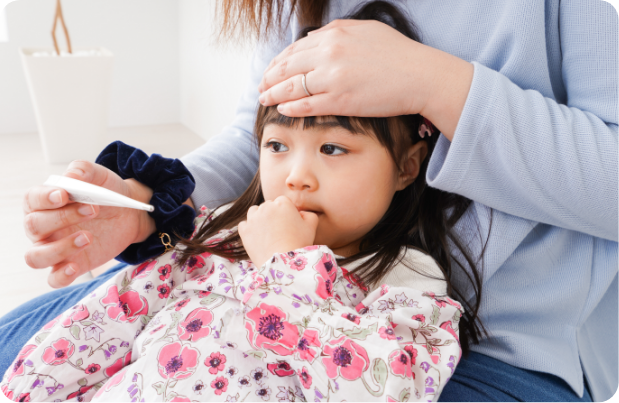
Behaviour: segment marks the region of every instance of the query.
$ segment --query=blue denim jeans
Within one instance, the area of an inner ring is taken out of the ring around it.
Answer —
[[[444,402],[506,402],[525,401],[548,402],[591,402],[592,400],[585,380],[585,390],[582,398],[578,397],[563,379],[550,374],[518,368],[488,356],[477,353],[471,352],[467,358],[461,359],[453,375],[440,396],[439,401]]]
[[[441,395],[439,401],[554,401],[592,401],[586,387],[584,397],[580,399],[562,379],[549,374],[518,368],[482,354],[470,353],[468,358],[461,360],[454,373]],[[0,319],[0,375],[4,374],[22,347],[39,329],[63,312],[71,307],[125,267],[125,264],[119,264],[91,281],[51,292],[22,305]]]

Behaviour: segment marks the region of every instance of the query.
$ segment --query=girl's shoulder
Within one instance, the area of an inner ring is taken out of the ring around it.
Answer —
[[[447,283],[443,271],[433,257],[424,252],[419,249],[412,247],[402,248],[400,261],[378,282],[378,287],[381,284],[386,284],[391,286],[408,287],[424,291],[432,292],[437,296],[447,295]]]

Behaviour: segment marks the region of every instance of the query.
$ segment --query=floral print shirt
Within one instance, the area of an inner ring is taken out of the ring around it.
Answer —
[[[171,252],[137,266],[128,267],[73,307],[46,325],[24,346],[0,384],[0,389],[10,399],[17,401],[300,401],[436,401],[461,357],[457,330],[462,308],[452,299],[415,289],[413,284],[383,285],[370,292],[349,270],[338,266],[331,250],[325,246],[311,246],[275,256],[259,269],[249,261],[237,261],[208,254],[194,256],[182,268],[175,264],[176,253]]]

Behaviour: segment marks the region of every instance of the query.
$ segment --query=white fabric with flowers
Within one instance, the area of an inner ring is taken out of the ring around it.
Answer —
[[[435,401],[456,367],[461,354],[457,330],[462,311],[461,305],[447,297],[436,295],[444,290],[444,280],[423,283],[435,289],[418,290],[412,282],[385,283],[371,292],[348,270],[338,266],[331,250],[325,246],[311,246],[275,256],[259,269],[249,261],[237,261],[208,254],[194,256],[182,268],[175,264],[176,252],[171,252],[137,266],[128,267],[69,310],[48,324],[27,343],[5,375],[0,386],[5,395],[14,400],[29,401],[343,401]],[[408,249],[405,257],[410,261],[417,261],[435,274],[441,272],[431,258],[416,249]],[[414,278],[400,270],[394,270],[386,279]],[[210,214],[203,208],[197,224]]]

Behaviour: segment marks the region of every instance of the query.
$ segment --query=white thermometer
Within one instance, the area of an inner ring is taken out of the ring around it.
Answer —
[[[88,204],[131,208],[152,212],[156,209],[151,205],[140,202],[105,188],[81,181],[63,176],[55,175],[51,175],[44,184],[46,186],[62,188],[68,192],[70,201]]]

